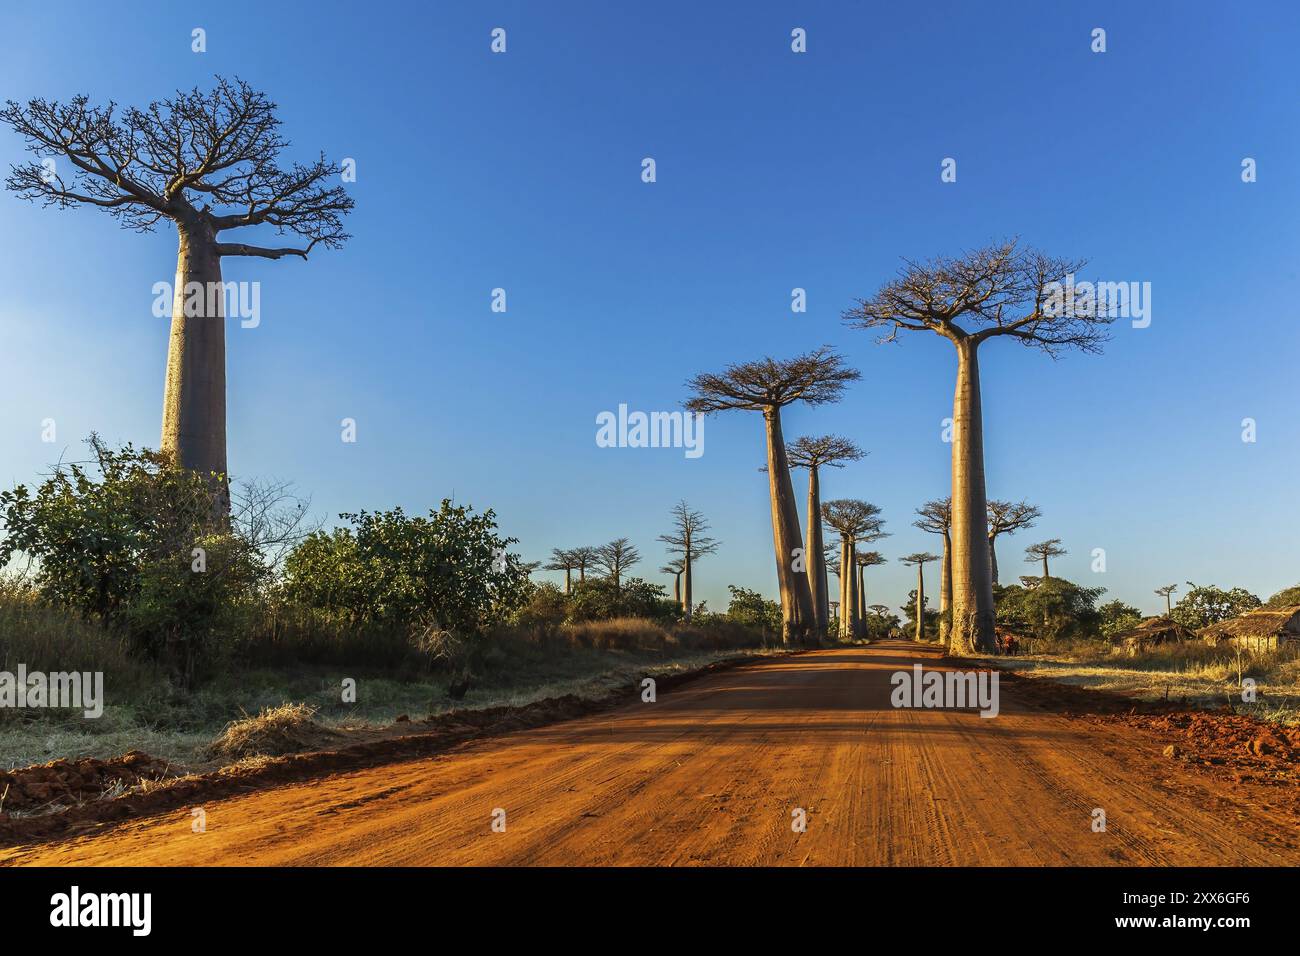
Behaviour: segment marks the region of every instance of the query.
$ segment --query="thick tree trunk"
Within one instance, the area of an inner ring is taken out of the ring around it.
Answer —
[[[681,586],[682,572],[678,572],[675,576],[675,602],[678,604],[679,608],[682,607],[682,593]]]
[[[856,568],[856,588],[855,586],[857,632],[859,636],[865,639],[867,634],[866,619],[865,566],[857,563]]]
[[[940,617],[939,632],[940,643],[946,646],[949,641],[952,594],[951,535],[946,529],[943,534],[943,551],[941,567]]]
[[[214,474],[220,515],[229,512],[227,477],[224,300],[220,259],[214,234],[208,225],[198,222],[179,226],[179,244],[165,384],[160,449],[173,455],[178,465],[206,476]]]
[[[989,543],[990,574],[992,583],[995,585],[999,584],[999,577],[995,542],[996,536],[991,534],[988,539]]]
[[[952,608],[951,649],[954,654],[992,653],[994,649],[994,628],[995,614],[989,558],[980,387],[976,344],[968,338],[957,342],[958,362],[957,382],[954,397],[952,467]]]
[[[767,446],[767,459],[776,563],[782,610],[782,638],[784,643],[809,642],[813,636],[812,598],[806,570],[795,570],[796,549],[803,548],[797,511],[782,432],[779,407],[772,407],[764,411]]]
[[[1048,580],[1050,577],[1048,566],[1048,560],[1045,555],[1043,558],[1043,576],[1044,580]]]
[[[571,576],[572,568],[565,568],[565,594],[567,595],[571,594]]]
[[[805,552],[808,557],[807,568],[813,611],[814,630],[818,641],[826,635],[829,621],[829,591],[827,583],[820,509],[819,473],[815,465],[809,468],[808,517]]]
[[[856,541],[850,536],[849,543],[849,561],[848,565],[849,587],[849,610],[850,632],[853,639],[857,639],[862,636],[863,630],[861,619],[861,597],[859,583],[860,578],[858,572]]]
[[[924,593],[923,564],[918,563],[918,579],[916,595],[915,615],[916,617],[916,641],[922,641],[924,637],[924,608],[925,604]]]
[[[853,637],[853,584],[856,578],[853,571],[852,552],[849,536],[842,534],[840,550],[839,597],[839,637],[845,641],[851,641]]]

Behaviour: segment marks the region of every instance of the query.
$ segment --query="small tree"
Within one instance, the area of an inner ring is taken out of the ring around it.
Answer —
[[[574,565],[579,573],[579,582],[585,581],[587,568],[595,566],[598,552],[597,547],[587,546],[575,548],[570,551]]]
[[[992,581],[995,586],[999,583],[998,567],[996,549],[996,538],[1004,534],[1012,534],[1018,530],[1033,527],[1034,523],[1041,515],[1039,508],[1024,501],[1016,503],[999,500],[989,500],[987,507],[989,555]]]
[[[939,556],[926,552],[916,552],[900,559],[903,564],[917,567],[917,587],[914,607],[918,609],[915,616],[916,626],[916,641],[924,640],[924,611],[927,601],[925,596],[923,570],[924,563],[939,560]]]
[[[1166,601],[1166,617],[1170,616],[1172,612],[1171,597],[1178,589],[1177,584],[1171,584],[1155,589],[1154,593],[1158,596],[1164,597]]]
[[[1187,581],[1189,589],[1170,613],[1171,618],[1178,623],[1194,630],[1232,618],[1261,606],[1261,601],[1257,596],[1240,587],[1224,590],[1214,586],[1199,586]]]
[[[866,616],[866,593],[865,572],[868,567],[877,566],[887,563],[887,559],[878,551],[868,551],[855,553],[855,560],[857,571],[857,581],[855,589],[855,598],[857,602],[857,614],[860,622],[865,622]],[[871,541],[888,535],[877,529],[877,532]]]
[[[812,558],[805,555],[781,423],[781,409],[797,401],[816,406],[838,400],[847,384],[860,378],[860,373],[846,366],[842,358],[827,346],[793,359],[781,361],[770,358],[727,367],[722,373],[700,373],[687,383],[694,394],[685,404],[689,410],[705,414],[736,409],[761,412],[764,418],[774,546],[783,617],[783,642],[814,642],[816,634],[811,592],[804,562]]]
[[[1054,538],[1027,546],[1025,550],[1026,562],[1031,563],[1041,561],[1043,569],[1043,580],[1050,579],[1048,559],[1063,556],[1069,552],[1060,547],[1061,539]]]
[[[630,567],[640,562],[641,558],[638,549],[631,545],[627,537],[621,537],[595,549],[594,564],[605,572],[606,577],[611,581],[616,592],[620,591],[622,574]]]
[[[841,536],[839,564],[840,568],[840,639],[848,641],[860,636],[862,603],[859,598],[859,579],[856,547],[859,541],[873,541],[885,536],[879,506],[858,499],[836,499],[822,504],[821,519]]]
[[[680,609],[682,605],[682,594],[681,579],[685,569],[684,563],[679,558],[662,565],[659,572],[674,576],[675,581],[674,586],[674,600]]]
[[[671,533],[659,536],[658,540],[668,545],[669,553],[678,557],[682,565],[682,593],[678,596],[684,619],[690,621],[692,612],[693,578],[693,565],[699,558],[716,552],[721,543],[706,535],[709,525],[701,512],[692,510],[683,499],[673,508],[672,515],[674,529]]]
[[[554,571],[563,571],[565,575],[564,595],[569,595],[572,591],[572,571],[576,565],[574,551],[556,548],[552,552],[552,560],[545,566],[545,570]]]

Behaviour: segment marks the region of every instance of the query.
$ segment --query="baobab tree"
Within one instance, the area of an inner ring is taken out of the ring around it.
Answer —
[[[676,559],[667,563],[660,568],[660,572],[674,576],[675,581],[674,586],[674,599],[679,606],[681,606],[682,600],[682,592],[681,587],[682,575],[685,569],[684,562],[680,559]]]
[[[701,373],[686,383],[695,394],[684,403],[688,410],[705,414],[736,409],[761,412],[764,420],[774,546],[782,611],[782,641],[812,642],[815,637],[815,621],[798,514],[781,425],[781,409],[797,401],[815,406],[837,401],[848,383],[860,379],[860,373],[846,366],[842,358],[827,346],[789,360],[765,359],[729,366],[722,373]]]
[[[855,597],[857,604],[857,617],[861,631],[865,633],[865,602],[866,598],[865,571],[868,567],[882,565],[888,562],[880,552],[874,551],[856,552],[855,559],[857,570],[857,581],[855,589]],[[880,532],[877,537],[887,536],[884,532]]]
[[[816,437],[802,436],[787,448],[787,455],[791,468],[807,468],[809,476],[808,503],[807,507],[808,523],[806,537],[805,554],[809,556],[807,571],[813,605],[814,627],[819,638],[825,636],[829,622],[829,588],[827,578],[821,521],[815,519],[821,512],[820,485],[820,469],[824,466],[842,468],[845,462],[860,460],[866,453],[849,440],[833,435]]]
[[[570,550],[575,569],[579,570],[579,583],[585,582],[585,576],[587,568],[596,564],[598,548],[590,546],[584,546]]]
[[[1095,299],[1083,299],[1067,308],[1059,291],[1086,263],[1050,257],[1010,240],[954,258],[939,258],[926,262],[906,262],[897,277],[843,315],[855,327],[883,329],[881,341],[895,341],[901,331],[929,332],[950,340],[957,354],[957,373],[952,421],[952,649],[958,653],[993,652],[995,615],[988,547],[982,416],[978,348],[989,339],[1002,336],[1055,356],[1065,350],[1100,351],[1113,317],[1095,308]]]
[[[570,594],[572,588],[571,573],[576,564],[573,550],[552,549],[552,561],[545,566],[545,570],[556,571],[565,571],[565,595]]]
[[[1043,569],[1043,581],[1050,580],[1048,558],[1063,556],[1069,552],[1060,547],[1061,539],[1054,538],[1027,546],[1025,550],[1026,562],[1031,563],[1041,561]]]
[[[938,560],[939,556],[926,552],[917,552],[900,559],[904,564],[916,567],[918,575],[916,597],[916,641],[922,641],[924,636],[924,614],[925,598],[923,568],[925,563]]]
[[[243,81],[218,78],[212,90],[180,91],[143,109],[93,105],[81,94],[64,103],[33,98],[24,105],[8,100],[0,119],[14,129],[37,159],[13,168],[6,185],[25,199],[64,209],[81,205],[102,208],[127,229],[148,233],[165,219],[177,229],[179,243],[163,406],[161,449],[183,467],[215,478],[221,512],[228,510],[226,435],[225,315],[222,261],[225,257],[306,258],[315,247],[338,248],[349,238],[341,223],[354,204],[336,178],[340,168],[321,157],[310,163],[282,167],[278,156],[289,143],[280,135],[276,104]],[[287,246],[264,246],[222,239],[226,231],[261,226],[274,227],[277,234],[292,233],[301,242]]]
[[[839,577],[840,622],[839,637],[844,640],[851,640],[861,632],[861,603],[858,597],[859,578],[856,545],[860,541],[875,540],[884,536],[879,506],[857,499],[835,499],[822,505],[821,518],[825,523],[840,534]]]
[[[691,509],[683,499],[672,510],[674,529],[671,533],[659,536],[658,540],[668,545],[668,552],[678,557],[683,567],[682,592],[678,597],[685,620],[690,621],[693,604],[692,574],[694,562],[703,556],[715,553],[721,543],[705,534],[709,526],[702,513]]]
[[[1170,584],[1156,589],[1154,593],[1166,599],[1166,617],[1171,616],[1172,612],[1171,599],[1171,595],[1178,590],[1177,584]]]
[[[932,533],[941,535],[943,545],[941,563],[940,601],[939,636],[942,643],[947,644],[950,627],[950,613],[952,593],[951,554],[951,497],[927,502],[915,512],[919,518],[912,523],[917,528]],[[992,541],[992,534],[990,530],[990,545]],[[994,581],[996,581],[996,571],[994,571]]]
[[[603,570],[614,586],[616,594],[621,590],[621,579],[624,572],[641,560],[638,549],[633,546],[626,537],[621,537],[595,549],[594,564]]]
[[[1039,508],[1024,501],[1016,503],[999,500],[988,500],[987,507],[989,554],[992,584],[999,584],[999,577],[996,550],[996,538],[1003,534],[1011,534],[1018,530],[1034,527],[1034,522],[1042,515]]]

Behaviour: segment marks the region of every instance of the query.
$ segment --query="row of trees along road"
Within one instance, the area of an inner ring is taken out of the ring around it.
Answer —
[[[349,237],[342,225],[354,202],[335,178],[341,170],[324,159],[284,166],[279,157],[285,147],[275,103],[244,81],[218,78],[212,90],[180,91],[143,109],[92,105],[84,94],[63,103],[36,98],[23,105],[9,100],[0,115],[37,158],[12,168],[6,184],[22,197],[56,207],[91,206],[104,210],[129,229],[148,233],[165,220],[178,231],[178,255],[164,395],[161,451],[182,466],[216,481],[218,513],[228,512],[224,317],[221,297],[187,297],[190,283],[219,288],[226,257],[305,258],[317,245],[338,249]],[[956,257],[906,263],[897,276],[843,315],[852,327],[883,330],[882,341],[896,341],[900,332],[930,332],[951,342],[958,358],[953,417],[949,579],[951,586],[949,642],[955,653],[991,652],[994,642],[992,526],[987,516],[978,348],[991,338],[1007,338],[1054,356],[1065,350],[1099,351],[1110,316],[1050,310],[1048,286],[1080,271],[1086,263],[1051,257],[1008,240]],[[809,510],[809,543],[803,542],[789,469],[792,463],[781,432],[781,409],[795,402],[817,405],[839,400],[846,385],[861,376],[825,347],[790,360],[765,359],[694,377],[688,409],[706,413],[736,409],[762,412],[765,425],[772,518],[785,640],[816,640],[829,619],[824,574],[796,567],[795,549],[816,567],[823,567],[815,507]],[[225,232],[261,226],[297,236],[297,245],[271,246],[223,239]],[[818,495],[816,469],[827,462],[809,445],[793,464],[810,469],[810,501]],[[694,544],[681,543],[680,559],[688,590]]]

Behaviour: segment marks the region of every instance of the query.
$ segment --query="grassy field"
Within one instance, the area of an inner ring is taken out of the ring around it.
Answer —
[[[1300,725],[1300,655],[1293,650],[1257,656],[1198,643],[1189,643],[1156,647],[1132,657],[1098,642],[1081,642],[1037,654],[996,659],[999,665],[1027,676],[1044,677],[1070,684],[1113,692],[1144,700],[1184,701],[1191,706],[1218,708],[1230,703],[1235,711],[1288,725]],[[1256,702],[1242,701],[1243,681],[1248,678],[1256,682]]]
[[[235,667],[190,689],[178,687],[162,670],[129,658],[117,642],[96,630],[62,618],[16,621],[12,615],[0,624],[7,635],[27,635],[5,641],[0,670],[22,661],[31,669],[104,670],[106,703],[102,717],[86,720],[78,710],[0,710],[0,767],[11,769],[62,758],[111,757],[137,749],[186,769],[210,766],[220,758],[205,752],[230,722],[287,704],[304,704],[314,711],[314,722],[355,736],[390,725],[401,715],[417,720],[455,709],[524,704],[569,694],[595,698],[647,676],[692,670],[723,659],[776,652],[776,645],[759,633],[735,629],[714,631],[629,618],[563,627],[545,635],[510,631],[483,636],[453,669],[416,659],[404,666],[364,667],[337,663]],[[468,672],[471,683],[462,700],[450,699],[448,685]],[[344,679],[355,680],[355,702],[344,703]]]

